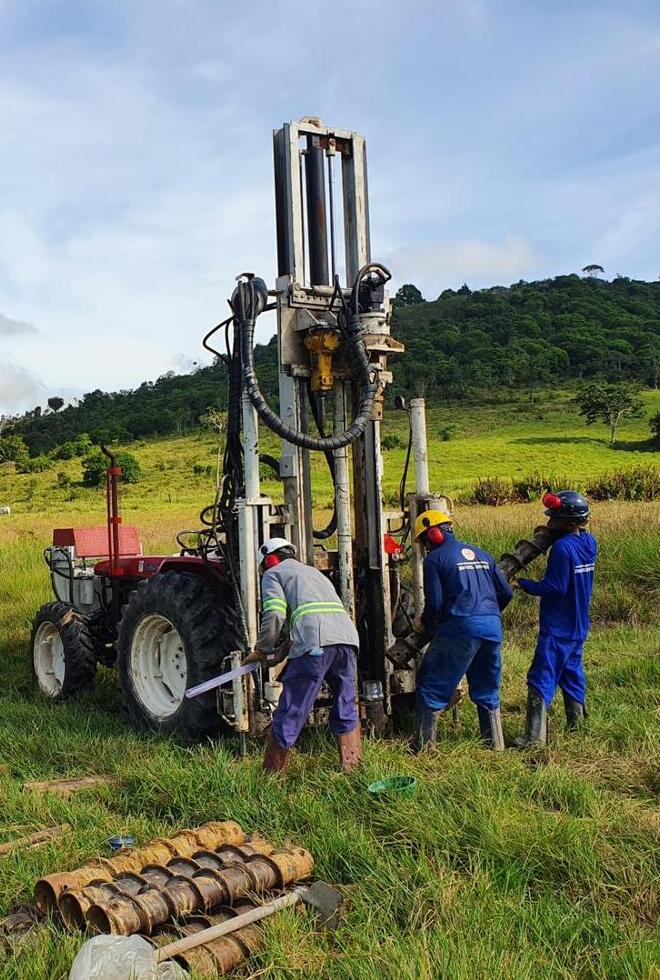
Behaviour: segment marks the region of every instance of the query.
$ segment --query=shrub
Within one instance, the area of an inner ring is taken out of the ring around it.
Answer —
[[[82,464],[83,472],[83,485],[90,487],[103,486],[106,478],[106,472],[109,462],[108,458],[99,450],[94,450],[85,457]],[[140,465],[136,457],[130,453],[120,450],[116,454],[117,463],[122,469],[121,483],[137,483],[141,477],[141,470]]]
[[[514,500],[518,502],[529,502],[538,498],[547,490],[576,489],[582,489],[574,479],[566,475],[556,474],[543,474],[537,471],[512,480],[512,495]]]
[[[87,434],[83,433],[74,440],[67,441],[54,449],[51,455],[55,460],[67,460],[84,457],[89,454],[92,448],[92,442]]]
[[[440,440],[444,442],[449,441],[454,438],[455,438],[459,431],[459,428],[456,424],[450,423],[440,429],[439,432]]]
[[[28,473],[43,472],[50,468],[51,462],[48,457],[42,455],[22,460],[17,467],[18,471],[24,473]]]
[[[652,501],[660,497],[660,468],[652,466],[638,466],[626,470],[607,472],[589,482],[587,486],[587,494],[596,500]]]
[[[385,451],[387,451],[399,448],[403,445],[401,438],[396,434],[389,434],[381,439],[381,448]]]
[[[660,411],[655,416],[651,418],[649,423],[652,435],[652,441],[660,445]]]
[[[65,472],[61,471],[57,473],[57,488],[64,489],[69,487],[71,483],[71,477]]]
[[[512,502],[513,498],[513,492],[511,482],[499,477],[487,477],[478,479],[473,489],[472,498],[475,503],[496,506]]]

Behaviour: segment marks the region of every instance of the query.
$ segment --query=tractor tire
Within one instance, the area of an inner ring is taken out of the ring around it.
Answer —
[[[96,660],[93,641],[89,631],[86,618],[69,603],[57,601],[45,605],[40,609],[33,623],[30,646],[32,673],[41,693],[51,700],[65,700],[93,686],[96,672]]]
[[[179,733],[194,740],[229,730],[218,714],[215,691],[187,700],[184,695],[186,689],[218,675],[224,658],[237,647],[236,615],[228,602],[197,576],[170,571],[142,583],[131,595],[123,611],[117,644],[117,663],[125,708],[132,723],[139,728],[164,733]]]

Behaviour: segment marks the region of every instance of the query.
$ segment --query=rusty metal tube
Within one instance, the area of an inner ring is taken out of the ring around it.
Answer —
[[[260,932],[253,926],[247,926],[228,936],[220,938],[190,950],[175,957],[176,962],[189,971],[210,979],[227,973],[239,966],[251,955],[258,951],[261,944]],[[222,907],[213,915],[195,915],[183,920],[175,926],[169,925],[159,928],[152,937],[143,937],[158,947],[164,946],[178,939],[192,935],[255,908],[255,903],[248,900],[244,900],[235,907]]]
[[[193,877],[198,874],[202,875],[202,880],[196,883],[198,888],[205,887],[203,909],[211,908],[223,901],[224,891],[218,892],[218,883],[203,879],[203,872],[209,868],[217,871],[228,865],[244,862],[249,859],[273,853],[275,847],[258,835],[248,839],[240,848],[232,844],[222,844],[216,851],[196,850],[193,857],[175,857],[170,859],[166,865],[146,865],[139,874],[122,872],[109,882],[99,879],[80,889],[70,889],[61,895],[58,907],[65,926],[70,930],[85,928],[87,916],[91,905],[103,905],[104,901],[121,894],[136,895],[151,887],[162,889],[173,876]],[[189,851],[192,841],[182,842],[185,849]]]
[[[157,839],[142,848],[121,852],[109,859],[97,859],[73,871],[53,874],[37,881],[34,891],[35,904],[42,912],[52,914],[56,911],[61,896],[68,890],[81,889],[92,882],[111,881],[119,874],[126,872],[137,874],[148,864],[161,865],[176,856],[187,856],[200,848],[216,848],[224,844],[241,844],[245,839],[245,834],[239,824],[233,821],[214,821],[206,824],[195,830],[183,830],[166,839]]]
[[[101,899],[86,910],[86,922],[97,932],[129,935],[135,932],[150,934],[171,917],[176,918],[198,911],[208,912],[220,905],[228,904],[233,905],[249,893],[262,893],[310,876],[314,863],[311,854],[302,848],[291,846],[273,849],[270,854],[256,853],[239,855],[234,847],[228,863],[219,869],[201,867],[188,877],[183,874],[173,874],[161,887],[147,886],[137,894],[116,894],[108,897],[101,889]]]
[[[506,553],[501,556],[498,565],[507,580],[511,579],[535,559],[546,552],[553,542],[554,538],[552,531],[545,525],[535,527],[533,537],[519,541],[512,553]]]

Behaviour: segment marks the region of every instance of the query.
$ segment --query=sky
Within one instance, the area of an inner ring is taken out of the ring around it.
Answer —
[[[574,272],[596,261],[607,273],[657,280],[660,268],[660,5],[656,0],[553,0],[332,0],[24,0],[0,0],[0,414],[31,408],[55,394],[69,399],[86,391],[128,389],[171,370],[182,372],[210,362],[199,343],[207,329],[224,317],[235,276],[250,269],[274,284],[276,262],[272,176],[272,129],[308,114],[365,135],[368,146],[372,256],[392,268],[395,286],[415,282],[428,300],[465,282],[477,288]],[[272,333],[272,322],[261,327],[260,340]]]

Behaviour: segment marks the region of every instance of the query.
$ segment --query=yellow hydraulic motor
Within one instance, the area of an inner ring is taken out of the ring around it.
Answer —
[[[341,336],[337,330],[320,328],[310,331],[305,337],[305,346],[313,356],[314,362],[314,367],[311,379],[311,387],[314,392],[325,394],[332,391],[334,382],[332,363],[333,355],[339,347],[341,342]]]

